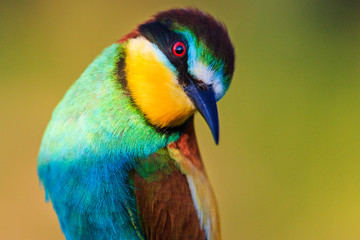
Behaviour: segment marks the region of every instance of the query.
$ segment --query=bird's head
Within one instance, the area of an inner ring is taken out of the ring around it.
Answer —
[[[126,84],[133,101],[144,114],[151,124],[160,128],[169,128],[179,126],[192,116],[196,110],[204,117],[212,132],[216,142],[218,142],[219,132],[218,114],[216,102],[221,99],[229,87],[234,70],[234,50],[225,26],[207,14],[195,9],[176,9],[168,11],[161,12],[145,23],[140,25],[131,33],[123,38],[120,42],[126,42],[125,63]]]

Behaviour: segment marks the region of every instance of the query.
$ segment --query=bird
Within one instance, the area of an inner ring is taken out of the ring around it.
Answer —
[[[220,223],[216,200],[199,151],[194,126],[194,115],[198,112],[205,120],[211,131],[216,144],[219,140],[219,122],[217,104],[229,88],[234,73],[235,53],[226,25],[208,13],[195,8],[176,8],[156,13],[148,20],[136,26],[134,30],[106,48],[85,70],[69,89],[54,110],[43,136],[38,157],[37,170],[40,182],[44,189],[46,201],[51,202],[58,218],[62,232],[67,240],[114,240],[200,239],[215,240],[221,239]]]

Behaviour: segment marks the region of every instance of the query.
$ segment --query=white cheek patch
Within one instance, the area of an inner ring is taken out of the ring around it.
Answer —
[[[221,80],[220,74],[217,73],[201,62],[195,61],[194,61],[190,70],[190,73],[194,76],[199,80],[204,82],[204,83],[208,85],[212,85],[215,95],[216,100],[219,100],[224,94],[224,89]]]

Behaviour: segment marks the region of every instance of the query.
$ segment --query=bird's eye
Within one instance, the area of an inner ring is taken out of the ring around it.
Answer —
[[[186,51],[186,49],[184,43],[180,42],[177,42],[173,45],[172,50],[173,54],[178,57],[183,57],[185,55]]]

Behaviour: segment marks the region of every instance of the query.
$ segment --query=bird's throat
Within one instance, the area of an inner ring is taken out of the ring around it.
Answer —
[[[145,115],[151,124],[160,127],[174,127],[182,124],[194,113],[195,108],[191,101],[178,83],[176,75],[167,61],[166,58],[158,48],[143,37],[139,37],[134,39],[130,39],[127,46],[125,64],[125,68],[128,88],[135,103]]]

